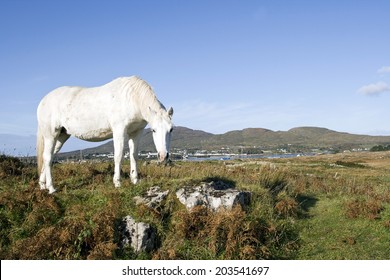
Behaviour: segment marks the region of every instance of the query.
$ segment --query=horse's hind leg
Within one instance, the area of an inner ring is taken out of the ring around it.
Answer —
[[[46,178],[45,167],[43,164],[42,169],[40,175],[39,183],[41,191],[42,190],[46,189]]]
[[[65,142],[69,139],[70,135],[66,133],[66,131],[67,130],[63,129],[58,137],[55,145],[54,154],[58,153],[62,147]]]
[[[53,186],[52,180],[51,169],[51,165],[56,141],[56,137],[45,137],[44,140],[43,162],[43,167],[42,172],[40,178],[40,183],[41,189],[44,184],[45,184],[47,190],[48,188],[49,192],[49,193],[53,193],[56,191]]]

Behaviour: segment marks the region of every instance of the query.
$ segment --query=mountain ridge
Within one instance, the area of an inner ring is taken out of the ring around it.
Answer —
[[[327,128],[306,126],[292,128],[286,131],[275,131],[263,128],[247,128],[240,130],[234,130],[219,134],[215,134],[203,131],[180,126],[176,126],[173,132],[171,142],[171,150],[213,150],[228,149],[232,151],[243,151],[243,148],[262,150],[274,150],[283,148],[295,151],[307,151],[313,149],[321,149],[344,150],[353,149],[370,148],[376,145],[386,145],[390,144],[390,136],[374,136],[335,131]],[[35,155],[35,136],[21,138],[20,144],[16,145],[18,139],[16,135],[7,142],[7,138],[5,134],[0,134],[0,141],[3,146],[3,153],[12,147],[17,148],[23,145],[23,139],[29,140],[24,144],[28,149],[25,155]],[[140,141],[139,151],[155,152],[151,129],[145,129],[144,134]],[[113,143],[110,141],[104,144],[91,148],[81,149],[84,155],[109,153],[113,153]],[[72,151],[60,153],[61,157],[76,155],[80,155],[80,149]],[[23,155],[20,151],[18,155]]]
[[[348,132],[338,132],[330,129],[319,127],[296,127],[286,131],[275,131],[263,128],[247,128],[240,130],[235,130],[220,134],[214,134],[200,130],[195,130],[185,127],[178,126],[174,128],[171,141],[171,150],[213,150],[228,149],[234,151],[244,150],[243,148],[263,150],[274,150],[282,148],[286,148],[296,151],[307,151],[313,149],[327,149],[336,150],[357,149],[370,148],[376,145],[390,144],[390,136],[374,136],[346,133]],[[140,141],[139,151],[150,152],[155,151],[151,130],[146,129]],[[113,153],[113,143],[111,141],[94,148],[84,149],[82,154]]]

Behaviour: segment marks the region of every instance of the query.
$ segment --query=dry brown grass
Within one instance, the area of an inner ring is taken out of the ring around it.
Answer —
[[[182,247],[189,241],[194,244],[202,245],[209,250],[209,257],[215,258],[234,259],[265,259],[270,258],[270,254],[269,250],[265,244],[267,237],[267,226],[259,221],[251,220],[246,213],[239,205],[230,211],[224,210],[216,212],[212,212],[201,206],[197,206],[190,211],[184,210],[175,213],[173,218],[174,222],[173,234],[171,242],[157,251],[154,255],[154,259],[168,259],[189,258],[182,253]]]
[[[114,242],[114,219],[109,216],[99,216],[91,218],[89,224],[81,217],[64,219],[60,224],[40,228],[34,235],[17,241],[13,249],[9,258],[14,259],[106,259],[113,259],[113,251],[117,248]]]
[[[281,200],[277,201],[274,207],[275,210],[277,215],[287,218],[287,217],[291,217],[295,218],[298,216],[299,210],[299,205],[295,198],[289,197],[286,198],[280,199]]]
[[[21,175],[24,168],[23,164],[19,159],[11,157],[8,157],[4,155],[0,155],[0,179],[3,179],[12,176],[17,176]]]
[[[0,196],[0,204],[7,209],[10,213],[14,213],[15,217],[7,217],[7,220],[13,219],[14,224],[19,222],[20,226],[5,234],[12,236],[9,243],[13,243],[12,249],[7,252],[2,252],[2,258],[9,259],[112,259],[114,250],[117,248],[115,243],[114,234],[114,228],[118,213],[117,205],[119,200],[114,196],[109,198],[107,204],[96,213],[92,214],[88,206],[81,204],[63,205],[64,201],[60,201],[56,196],[50,195],[36,188],[26,188],[22,190],[13,192],[2,192]]]
[[[381,213],[384,209],[383,203],[380,201],[376,199],[372,198],[356,198],[351,201],[347,202],[345,206],[346,210],[346,213],[349,218],[355,218],[362,217],[367,218],[372,220],[375,219],[379,219]]]
[[[211,162],[193,163],[177,162],[168,167],[151,164],[140,165],[141,184],[134,186],[129,182],[128,165],[123,166],[123,188],[115,189],[112,184],[113,163],[57,164],[53,167],[54,179],[58,192],[52,196],[39,190],[34,167],[22,163],[18,160],[4,158],[0,163],[0,259],[110,259],[121,258],[190,259],[273,259],[294,258],[301,244],[298,224],[316,218],[309,213],[311,208],[315,208],[318,201],[325,197],[327,201],[340,201],[340,213],[351,224],[360,221],[379,222],[383,230],[389,229],[388,210],[390,199],[390,176],[386,175],[390,168],[390,154],[364,153],[360,155],[329,155],[309,158],[280,159],[256,161]],[[222,180],[240,189],[253,192],[251,204],[244,212],[239,206],[230,211],[211,212],[200,206],[189,212],[178,202],[174,192],[179,188],[215,179]],[[136,254],[117,247],[116,223],[126,215],[132,215],[138,220],[150,223],[157,228],[160,247],[150,254]],[[171,191],[166,202],[156,210],[134,205],[133,197],[141,194],[153,185],[158,185],[163,189]],[[357,247],[361,242],[355,234],[347,233],[343,245]]]

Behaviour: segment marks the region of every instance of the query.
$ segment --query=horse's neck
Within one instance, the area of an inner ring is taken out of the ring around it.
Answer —
[[[147,123],[151,123],[153,119],[153,115],[151,111],[151,110],[155,112],[155,113],[159,113],[161,110],[165,110],[164,106],[162,105],[154,95],[153,95],[145,97],[141,102],[138,102],[139,106],[139,111],[142,117]]]

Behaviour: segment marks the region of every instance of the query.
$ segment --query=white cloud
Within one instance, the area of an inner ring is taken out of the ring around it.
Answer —
[[[384,66],[382,67],[376,71],[380,74],[390,73],[390,66]]]
[[[360,88],[359,88],[357,92],[367,96],[375,96],[381,94],[385,92],[390,91],[390,86],[386,83],[382,81],[380,82],[379,82],[363,86]]]

